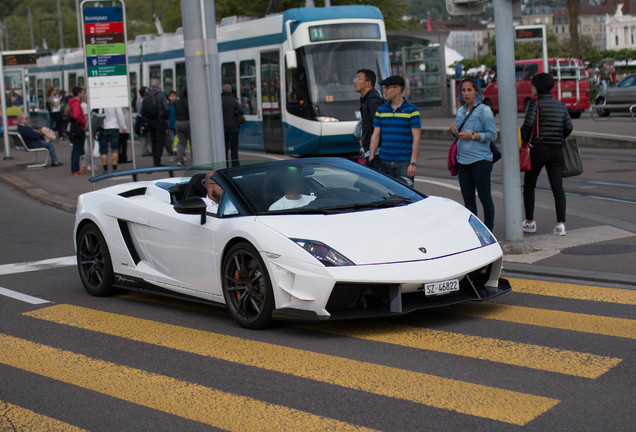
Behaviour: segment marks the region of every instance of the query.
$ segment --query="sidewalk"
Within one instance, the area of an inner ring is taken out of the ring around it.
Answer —
[[[506,254],[504,266],[505,274],[511,277],[565,278],[588,283],[608,284],[624,287],[636,287],[636,228],[636,224],[622,227],[598,224],[574,213],[568,215],[568,233],[566,237],[557,237],[550,234],[527,235],[525,240],[530,241],[532,249],[522,254]],[[75,211],[77,198],[80,194],[92,191],[94,184],[88,181],[89,176],[71,176],[70,165],[71,146],[66,142],[56,143],[56,151],[63,166],[29,170],[16,166],[16,163],[30,161],[33,155],[11,148],[12,160],[0,160],[0,180],[22,193],[38,201],[70,213]],[[446,196],[462,203],[461,196],[452,184],[442,185],[443,181],[418,176],[417,182],[427,183],[427,193]],[[493,191],[496,208],[495,235],[500,239],[504,239],[503,202],[500,195]],[[135,142],[136,168],[147,168],[152,166],[152,157],[141,157],[140,144]],[[424,134],[428,134],[431,127],[442,127],[445,119],[424,120]],[[537,208],[537,219],[553,220],[553,208]],[[129,177],[103,181],[97,187],[102,188],[117,182],[132,181]],[[166,165],[174,165],[173,156],[164,154],[161,161]],[[133,169],[133,163],[119,165],[119,171]],[[148,179],[165,177],[167,172],[139,178]],[[4,146],[0,152],[4,158]]]

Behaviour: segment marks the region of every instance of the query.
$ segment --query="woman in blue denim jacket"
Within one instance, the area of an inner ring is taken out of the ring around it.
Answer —
[[[459,138],[458,142],[457,169],[460,186],[465,205],[473,214],[478,215],[475,193],[475,189],[483,206],[484,215],[483,222],[492,232],[494,225],[494,205],[491,192],[491,174],[493,162],[493,155],[490,149],[490,142],[495,140],[497,136],[497,131],[492,110],[487,106],[477,102],[478,85],[473,77],[462,79],[461,86],[461,93],[465,103],[457,112],[455,122],[451,127],[451,132],[454,136]],[[459,132],[456,127],[472,112]]]

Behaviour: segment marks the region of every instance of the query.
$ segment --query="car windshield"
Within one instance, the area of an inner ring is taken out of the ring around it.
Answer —
[[[230,180],[238,193],[255,214],[278,214],[297,213],[333,214],[407,205],[420,200],[426,197],[412,189],[375,171],[345,159],[333,158],[310,158],[280,161],[229,168],[221,173]]]

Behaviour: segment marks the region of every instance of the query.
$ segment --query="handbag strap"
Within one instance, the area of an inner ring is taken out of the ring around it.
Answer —
[[[475,109],[479,104],[480,103],[475,103],[471,108],[469,112],[464,119],[460,125],[458,129],[458,132],[462,132],[461,131],[464,125]]]
[[[527,143],[531,144],[533,137],[535,137],[535,129],[536,131],[536,137],[540,136],[539,135],[539,101],[537,97],[536,101],[537,105],[535,124]]]

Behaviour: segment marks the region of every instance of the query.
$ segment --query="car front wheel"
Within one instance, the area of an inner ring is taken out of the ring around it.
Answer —
[[[223,260],[222,284],[224,297],[228,308],[232,316],[241,326],[251,329],[261,329],[272,325],[272,312],[274,308],[274,298],[270,279],[264,263],[255,248],[247,242],[240,242],[230,248]]]
[[[77,238],[77,260],[80,277],[85,288],[92,296],[106,296],[114,293],[113,285],[114,279],[112,263],[106,242],[100,230],[93,223],[85,226],[81,229]]]

